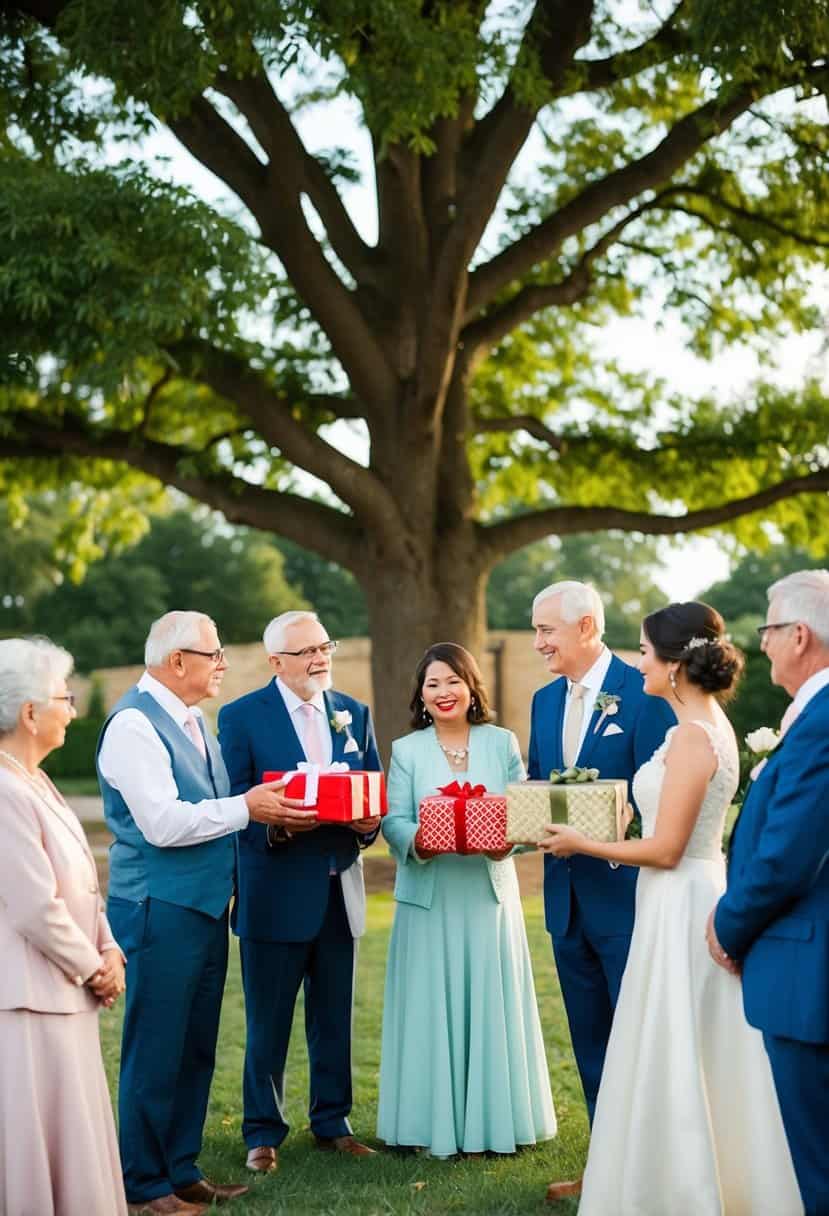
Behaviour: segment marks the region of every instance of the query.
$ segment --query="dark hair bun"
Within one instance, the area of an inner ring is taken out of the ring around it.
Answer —
[[[685,652],[683,657],[689,682],[711,693],[723,693],[730,692],[740,678],[744,665],[744,656],[725,636],[716,639],[706,640],[704,644],[690,647]]]
[[[643,622],[644,631],[658,658],[664,662],[678,661],[684,665],[689,682],[726,701],[733,693],[744,667],[744,657],[725,635],[725,625],[722,617],[714,608],[702,602],[692,601],[683,603],[673,603],[648,615]]]

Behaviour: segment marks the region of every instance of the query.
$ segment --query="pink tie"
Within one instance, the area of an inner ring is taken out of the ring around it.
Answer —
[[[318,728],[316,707],[311,702],[305,702],[300,707],[301,711],[305,718],[302,742],[307,759],[310,763],[322,766],[326,763]]]
[[[204,760],[206,758],[206,748],[204,738],[196,718],[194,714],[188,713],[185,723],[185,728],[186,732]]]

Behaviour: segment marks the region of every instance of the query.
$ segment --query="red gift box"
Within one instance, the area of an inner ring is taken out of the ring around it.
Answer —
[[[440,788],[440,793],[421,799],[419,810],[420,841],[424,849],[440,853],[470,854],[503,850],[509,847],[506,838],[506,795],[487,794],[484,786],[454,783]]]
[[[313,785],[316,776],[317,786],[316,798],[305,804],[305,809],[316,811],[319,821],[337,823],[350,823],[356,820],[385,815],[388,809],[384,773],[353,770],[332,772],[322,769],[313,774],[307,771],[308,765],[306,771],[290,773],[273,771],[263,772],[262,782],[278,781],[288,774],[290,778],[284,790],[285,796],[295,799],[304,800],[306,796],[306,787],[309,777]]]

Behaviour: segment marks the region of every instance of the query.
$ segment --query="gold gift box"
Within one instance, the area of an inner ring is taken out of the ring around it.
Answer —
[[[507,785],[507,819],[506,838],[509,843],[538,844],[544,833],[544,828],[551,823],[566,823],[596,841],[611,842],[623,839],[632,813],[627,801],[628,786],[626,780],[582,780],[576,783],[555,783],[547,781],[529,781]]]

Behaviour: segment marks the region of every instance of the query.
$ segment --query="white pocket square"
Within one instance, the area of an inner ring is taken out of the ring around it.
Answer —
[[[343,750],[344,754],[351,753],[358,753],[360,749],[359,748],[357,742],[353,737],[349,736],[346,742]]]
[[[622,728],[614,723],[610,723],[603,732],[602,737],[605,737],[624,733]]]

